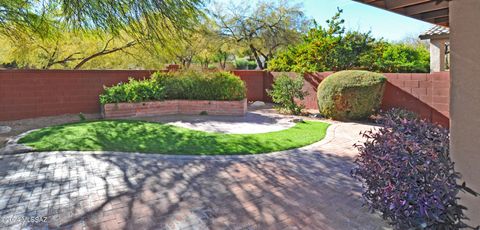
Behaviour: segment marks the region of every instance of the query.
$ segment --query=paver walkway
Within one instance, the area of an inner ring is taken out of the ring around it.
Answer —
[[[353,167],[352,158],[357,152],[351,145],[359,140],[358,132],[372,127],[367,125],[352,123],[337,123],[330,128],[327,138],[321,142],[303,148],[265,155],[236,157],[180,157],[156,155],[115,153],[97,154],[65,152],[33,153],[0,156],[0,229],[54,229],[58,227],[69,229],[320,229],[385,229],[387,225],[377,214],[371,214],[362,206],[360,185],[350,177],[349,170]],[[11,223],[9,217],[47,217],[46,223]]]

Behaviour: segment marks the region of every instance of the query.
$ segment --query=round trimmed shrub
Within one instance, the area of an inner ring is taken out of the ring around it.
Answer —
[[[358,120],[367,118],[375,112],[380,106],[383,95],[386,79],[382,74],[367,71],[351,70],[342,71],[332,74],[322,81],[318,87],[317,93],[319,112],[325,117],[340,120]]]

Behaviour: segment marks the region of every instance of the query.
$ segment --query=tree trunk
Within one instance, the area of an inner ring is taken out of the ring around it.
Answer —
[[[264,69],[265,69],[263,64],[260,58],[260,57],[257,52],[256,48],[251,44],[249,46],[253,54],[259,68],[263,70]]]
[[[223,70],[225,70],[226,66],[226,63],[228,56],[224,56],[226,57],[219,60],[221,61],[219,62],[222,69]]]

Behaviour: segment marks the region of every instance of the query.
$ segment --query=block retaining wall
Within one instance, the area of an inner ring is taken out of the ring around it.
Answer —
[[[245,115],[247,108],[247,99],[237,101],[223,101],[201,100],[173,100],[157,101],[133,103],[112,103],[103,105],[102,110],[102,116],[105,118],[132,117],[154,116],[161,115],[175,115],[179,114],[184,115],[198,115],[205,112],[209,115],[220,115],[241,116]]]

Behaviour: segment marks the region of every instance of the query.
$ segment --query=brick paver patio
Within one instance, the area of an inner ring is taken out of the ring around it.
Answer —
[[[18,229],[23,228],[53,229],[59,227],[70,229],[383,229],[387,226],[377,214],[371,214],[362,206],[360,185],[350,177],[349,172],[353,165],[352,158],[357,152],[351,146],[359,139],[358,132],[372,127],[354,123],[337,123],[331,127],[327,138],[319,143],[299,149],[264,155],[239,157],[181,157],[141,154],[109,153],[104,154],[64,152],[30,153],[0,156],[0,214],[2,221],[0,228]],[[45,223],[27,223],[9,222],[9,217],[47,217]]]

